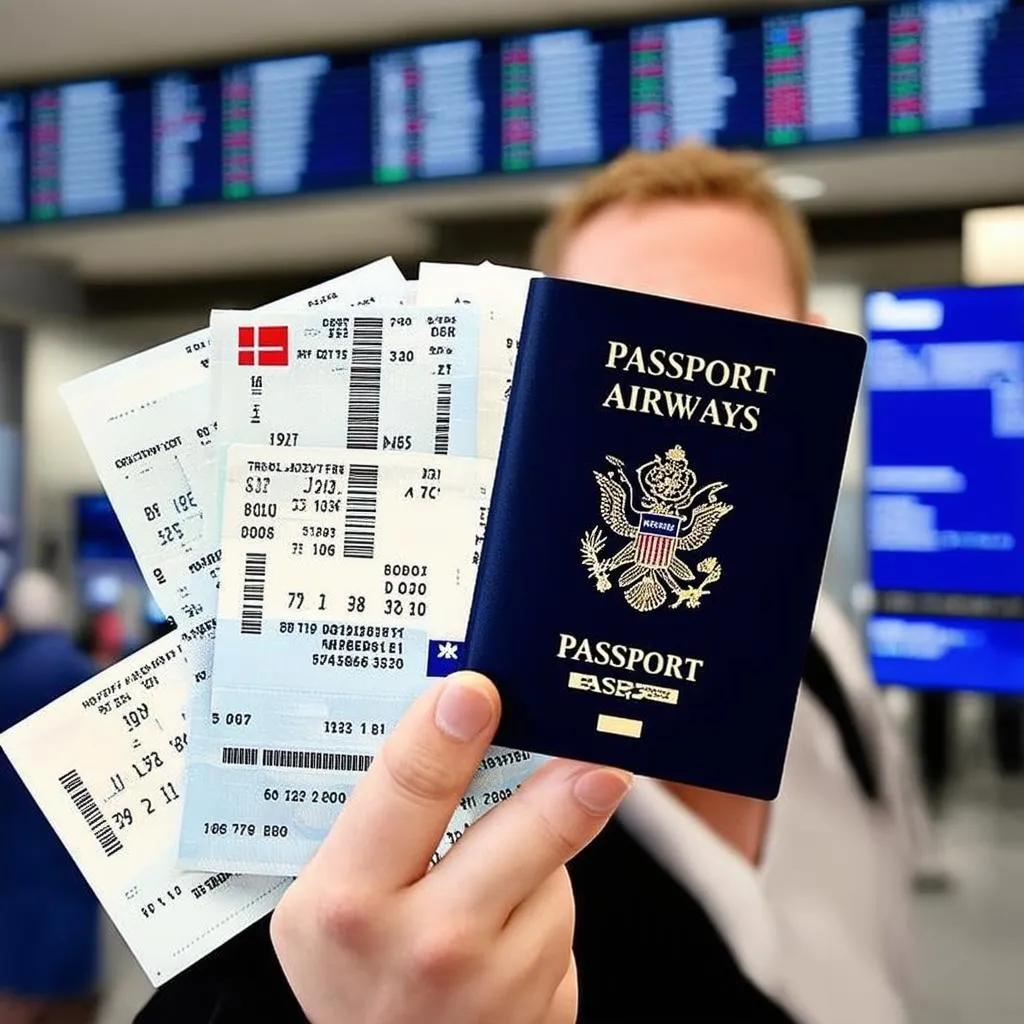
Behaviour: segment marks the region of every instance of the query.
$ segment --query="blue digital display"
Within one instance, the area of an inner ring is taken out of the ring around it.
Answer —
[[[725,146],[757,147],[762,144],[766,114],[762,19],[712,17],[637,27],[630,32],[631,145],[640,150],[660,150],[690,139]]]
[[[371,176],[370,105],[369,74],[366,60],[335,59],[325,53],[242,64],[225,69],[222,76],[222,167],[223,197],[228,200],[289,195],[368,184]]]
[[[76,496],[75,501],[76,550],[78,561],[128,561],[134,564],[134,555],[108,498],[101,494]]]
[[[35,89],[29,95],[29,219],[39,221],[148,209],[151,205],[153,163],[151,141],[150,81],[140,79],[103,79]]]
[[[373,157],[373,181],[384,184],[491,173],[500,170],[500,139],[494,120],[486,115],[499,105],[499,57],[497,47],[476,38],[390,50],[374,55],[371,62]]]
[[[598,28],[574,28],[410,45],[343,55],[328,52],[245,62],[198,70],[167,70],[142,78],[111,78],[0,92],[0,225],[33,222],[398,183],[593,165],[612,158],[627,147],[656,151],[690,138],[727,146],[772,149],[1024,123],[1024,0],[911,0],[737,16],[712,16]]]
[[[0,92],[0,224],[15,224],[23,221],[26,215],[25,172],[26,124],[26,100],[23,92]]]
[[[994,621],[966,619],[876,616],[869,621],[868,638],[875,677],[879,682],[925,689],[972,690],[1000,693],[1024,693],[1024,621]]]
[[[868,627],[871,652],[879,680],[910,685],[981,689],[1024,688],[1024,287],[943,289],[871,294],[865,306],[870,341],[866,378],[869,398],[869,453],[866,484],[866,517],[870,575],[878,614]]]
[[[867,301],[867,323],[871,338],[867,374],[870,402],[870,449],[868,475],[868,533],[872,580],[876,588],[983,594],[1024,594],[1024,287],[874,293]]]
[[[217,69],[202,73],[174,72],[153,78],[151,102],[152,116],[152,206],[157,209],[220,200],[222,187],[221,148],[221,75]]]

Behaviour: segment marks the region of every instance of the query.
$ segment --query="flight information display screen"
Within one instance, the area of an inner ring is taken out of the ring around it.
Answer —
[[[764,90],[762,84],[762,28],[760,19],[729,20],[715,17],[639,27],[630,32],[631,143],[635,148],[645,150],[664,149],[690,138],[711,144],[755,146],[760,144],[764,117]]]
[[[880,616],[872,617],[867,628],[874,673],[878,682],[924,689],[971,690],[998,693],[1024,693],[1024,621],[991,621],[968,619]]]
[[[888,129],[893,134],[1005,124],[1024,118],[1024,8],[1010,0],[926,0],[926,2],[892,4],[884,14],[887,26]]]
[[[864,30],[865,20],[863,8],[851,6],[819,11],[778,15],[765,19],[763,29],[763,73],[765,100],[764,141],[768,146],[784,146],[813,142],[856,139],[864,133],[864,107],[870,105],[870,98],[865,92],[864,64],[866,52],[870,55]]]
[[[364,63],[335,60],[325,54],[246,63],[224,70],[221,93],[223,127],[222,138],[223,196],[228,200],[286,195],[367,183],[370,176],[369,98],[368,73]]]
[[[14,224],[23,221],[26,215],[25,174],[24,166],[26,141],[26,107],[24,95],[19,92],[0,92],[0,224]]]
[[[218,67],[0,91],[0,226],[376,185],[588,166],[606,161],[628,147],[656,151],[690,138],[727,146],[774,149],[1024,123],[1024,0],[916,0],[909,2],[857,4],[755,15],[695,17],[665,22],[520,33],[400,46],[344,55],[324,53],[242,62]]]
[[[870,442],[868,515],[872,578],[877,588],[999,595],[1024,593],[1024,286],[874,294],[867,301],[867,322],[871,337],[867,375],[870,404]]]
[[[153,78],[151,105],[152,114],[153,186],[152,200],[154,208],[170,208],[198,202],[206,202],[221,199],[221,77],[218,69],[201,73],[176,72]]]
[[[501,170],[511,172],[595,164],[629,146],[627,44],[624,32],[598,32],[578,30],[541,33],[502,40],[500,55],[500,110]]]
[[[936,685],[944,685],[973,659],[978,674],[997,664],[1020,664],[1024,654],[1024,287],[924,290],[870,295],[865,308],[870,339],[867,373],[870,428],[866,523],[871,577],[878,614],[869,631],[879,670],[892,677],[901,658],[906,681],[923,680],[934,669]],[[970,627],[951,624],[953,619],[968,622]]]
[[[121,213],[150,208],[152,172],[150,86],[147,79],[104,79],[35,89],[29,95],[28,193],[30,218],[36,222],[87,215]]]
[[[499,169],[497,136],[488,137],[486,111],[497,103],[498,60],[495,48],[486,48],[480,40],[464,40],[389,51],[377,55],[372,59],[373,179],[380,183],[481,174]]]

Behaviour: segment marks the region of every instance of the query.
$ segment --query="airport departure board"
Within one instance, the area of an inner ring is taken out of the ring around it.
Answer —
[[[496,147],[487,145],[485,113],[495,98],[497,68],[494,50],[487,51],[480,40],[461,40],[393,50],[374,55],[371,64],[372,92],[372,180],[384,184],[414,180],[481,174],[496,170]]]
[[[865,310],[870,339],[867,373],[870,433],[866,515],[870,576],[877,600],[867,633],[877,676],[881,681],[940,688],[1024,691],[1024,286],[930,289],[870,295]]]
[[[1024,123],[1024,0],[922,0],[769,13],[702,17],[431,42],[344,55],[329,52],[33,87],[0,89],[0,226],[352,188],[588,166],[608,160],[627,147],[655,151],[688,139],[767,150]]]

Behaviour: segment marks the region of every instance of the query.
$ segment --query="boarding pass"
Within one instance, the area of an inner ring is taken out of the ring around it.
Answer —
[[[65,384],[61,392],[160,610],[182,622],[199,621],[213,613],[219,561],[219,543],[208,535],[204,518],[212,510],[210,493],[216,482],[215,449],[217,426],[213,412],[210,331],[201,329]],[[384,259],[272,304],[270,308],[339,308],[404,292],[405,281],[392,259]]]
[[[0,744],[153,984],[161,985],[273,909],[288,884],[288,879],[232,876],[222,873],[183,873],[176,868],[175,855],[182,808],[183,775],[188,744],[183,713],[193,677],[193,667],[185,661],[179,637],[174,633],[146,647],[73,690],[0,736]]]
[[[214,670],[217,683],[210,722],[193,739],[180,863],[187,867],[252,872],[297,872],[309,860],[402,713],[429,682],[458,668],[486,518],[493,462],[445,456],[259,446],[231,446],[225,484],[223,571]],[[511,794],[538,762],[527,753],[491,748],[448,829],[438,856],[481,814]]]
[[[245,313],[215,310],[211,317],[218,434],[217,479],[223,480],[224,453],[230,443],[266,443],[283,449],[299,445],[330,445],[354,449],[476,454],[478,351],[478,312],[468,309],[374,308],[367,309]],[[210,541],[221,534],[218,514],[209,519]]]
[[[530,280],[542,276],[538,272],[486,263],[477,266],[426,262],[420,264],[415,304],[423,307],[435,305],[476,308],[480,314],[480,358],[479,403],[482,413],[478,421],[476,454],[491,458],[497,458]]]

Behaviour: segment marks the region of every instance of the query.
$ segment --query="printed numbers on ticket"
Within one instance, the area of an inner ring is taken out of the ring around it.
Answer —
[[[407,700],[406,665],[425,679],[430,643],[460,642],[466,626],[486,519],[493,464],[488,460],[400,453],[365,453],[322,448],[282,449],[238,445],[230,448],[225,485],[223,582],[219,598],[213,711],[251,714],[254,729],[269,728],[288,692],[363,695],[382,701],[390,694]],[[291,664],[295,671],[282,678],[282,664]]]
[[[211,322],[218,362],[218,420],[222,453],[232,443],[268,444],[285,448],[300,445],[329,445],[353,449],[476,455],[477,371],[477,314],[473,310],[396,307],[352,311],[295,312],[288,315],[214,311]]]
[[[158,641],[88,681],[0,736],[0,744],[154,985],[164,983],[271,910],[285,890],[288,879],[183,873],[175,867],[187,742],[183,712],[194,675],[175,634]]]
[[[429,455],[234,446],[229,450],[225,511],[224,562],[214,666],[217,683],[211,717],[194,736],[181,844],[181,864],[193,868],[261,873],[298,872],[313,854],[401,715],[431,680],[458,669],[484,526],[493,465],[489,461]],[[438,857],[480,816],[512,793],[539,762],[531,754],[494,748],[488,752],[437,853]]]

